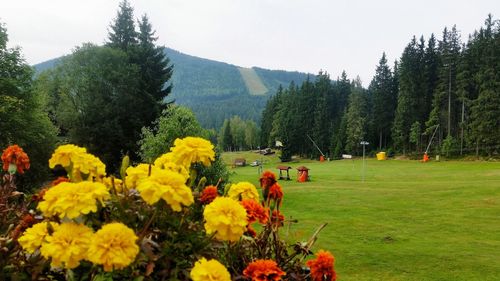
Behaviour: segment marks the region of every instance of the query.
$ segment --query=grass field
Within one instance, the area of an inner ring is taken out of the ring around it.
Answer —
[[[422,163],[417,161],[401,160],[378,161],[367,159],[365,182],[361,181],[362,160],[344,160],[327,162],[305,161],[287,163],[294,168],[303,164],[311,169],[312,182],[296,183],[296,169],[291,169],[292,181],[280,181],[285,193],[283,211],[286,216],[298,219],[300,223],[291,225],[289,233],[284,229],[282,234],[291,241],[306,240],[322,222],[327,222],[328,226],[320,233],[315,249],[323,248],[332,251],[336,258],[336,268],[341,280],[500,280],[500,162],[449,161]],[[246,158],[248,162],[258,159],[264,159],[264,170],[277,171],[276,166],[278,162],[276,156],[263,156],[253,153],[227,153],[222,156],[228,164],[236,157]],[[232,169],[232,181],[249,181],[258,185],[258,168],[250,166]]]

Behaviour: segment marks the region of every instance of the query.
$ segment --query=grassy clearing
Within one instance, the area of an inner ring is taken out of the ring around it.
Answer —
[[[399,160],[378,161],[367,159],[365,183],[361,181],[362,160],[345,160],[328,162],[306,161],[288,163],[294,168],[301,165],[311,168],[312,181],[307,183],[296,183],[296,169],[291,170],[292,181],[281,181],[285,194],[283,209],[286,216],[299,220],[299,224],[292,225],[289,233],[283,232],[291,241],[306,240],[322,222],[328,222],[328,226],[320,234],[315,249],[324,248],[333,252],[336,257],[336,266],[341,280],[500,280],[500,163],[452,161],[421,163],[417,161]],[[265,159],[264,168],[276,172],[277,156],[262,156],[252,153],[228,153],[223,155],[227,163],[238,157],[246,158],[248,162],[258,159]],[[232,181],[250,181],[258,185],[257,167],[233,168]]]
[[[248,90],[251,95],[264,95],[269,91],[253,68],[245,68],[239,67],[238,69],[243,79]]]

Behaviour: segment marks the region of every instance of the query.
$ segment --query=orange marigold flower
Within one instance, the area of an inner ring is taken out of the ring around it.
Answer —
[[[275,225],[279,226],[283,226],[285,218],[283,214],[277,210],[274,210],[271,215],[271,222]]]
[[[34,217],[30,214],[28,214],[24,216],[20,222],[16,227],[12,233],[12,237],[14,240],[18,240],[17,239],[21,233],[22,233],[28,228],[32,226],[36,221]]]
[[[274,173],[270,171],[265,171],[262,175],[260,179],[260,186],[263,188],[268,188],[275,183],[276,183],[276,177]]]
[[[51,186],[55,186],[63,182],[70,182],[70,180],[68,178],[64,177],[58,177],[57,179],[51,182]]]
[[[268,210],[266,210],[263,206],[253,199],[245,199],[241,201],[241,202],[247,213],[248,224],[252,224],[254,222],[259,221],[259,223],[263,224],[267,223],[267,222],[269,218]]]
[[[245,277],[251,278],[252,281],[276,281],[281,280],[281,277],[287,274],[279,268],[275,261],[271,260],[256,260],[248,265],[244,271],[242,272]]]
[[[283,192],[281,187],[276,181],[269,189],[268,196],[267,200],[273,200],[277,201],[282,199],[283,197]]]
[[[306,264],[311,268],[311,273],[312,281],[335,281],[337,278],[336,273],[334,269],[334,256],[330,252],[321,250],[316,254],[316,259],[310,260]]]
[[[43,201],[45,194],[48,190],[48,188],[43,188],[37,193],[32,195],[31,200],[35,202],[38,202]]]
[[[11,145],[4,150],[1,159],[3,163],[3,170],[8,171],[11,164],[15,165],[16,169],[19,174],[23,174],[24,170],[28,170],[30,167],[30,163],[28,155],[24,152],[22,148],[17,145]]]
[[[209,185],[203,190],[199,200],[203,205],[211,203],[218,195],[217,187],[212,185]]]

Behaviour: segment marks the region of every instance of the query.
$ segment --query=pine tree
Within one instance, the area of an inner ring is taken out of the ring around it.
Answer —
[[[260,145],[263,147],[271,146],[272,141],[270,137],[273,126],[273,121],[278,109],[279,104],[281,100],[281,96],[283,95],[283,89],[281,84],[278,89],[276,94],[268,100],[264,109],[262,113],[261,124],[261,130]]]
[[[413,37],[412,41],[408,44],[403,53],[397,70],[398,76],[398,84],[399,88],[394,123],[392,129],[392,138],[396,149],[405,153],[409,142],[409,134],[411,125],[417,120],[417,112],[416,112],[418,96],[418,67],[419,62],[417,41],[415,37]]]
[[[336,109],[335,110],[336,114],[333,119],[339,120],[339,123],[342,117],[344,112],[347,107],[348,103],[348,99],[351,92],[351,84],[349,80],[345,71],[343,71],[340,79],[337,79],[337,83],[336,84],[338,89],[337,93],[338,93],[335,100]]]
[[[438,70],[439,78],[432,104],[432,110],[426,124],[428,133],[432,132],[438,124],[447,135],[455,136],[458,130],[458,118],[461,107],[457,97],[456,88],[456,78],[461,46],[459,33],[454,26],[450,32],[446,27],[443,32],[443,38],[439,43],[439,50],[440,64]]]
[[[233,139],[230,121],[228,118],[224,123],[222,130],[223,132],[222,146],[224,150],[225,151],[231,151],[233,147]]]
[[[358,154],[359,150],[359,143],[365,139],[367,130],[367,105],[366,96],[362,87],[358,76],[358,79],[354,81],[352,86],[353,88],[351,94],[349,98],[349,103],[347,112],[346,137],[346,145],[345,150],[354,154]]]
[[[425,50],[424,58],[425,84],[425,93],[423,105],[425,110],[424,111],[424,121],[427,120],[431,110],[432,105],[432,101],[434,94],[438,81],[438,75],[439,59],[436,47],[436,40],[434,34],[431,34]]]
[[[333,157],[336,158],[340,158],[341,156],[345,151],[347,128],[347,108],[346,108],[343,115],[342,116],[340,124],[338,129],[335,135],[333,135],[334,141],[331,143],[335,145],[333,148]]]
[[[138,35],[135,29],[135,25],[134,21],[133,10],[128,1],[129,0],[123,0],[119,5],[119,9],[116,17],[110,27],[112,29],[108,33],[108,45],[112,47],[120,49],[126,51],[137,44],[137,37]]]
[[[141,81],[143,90],[153,96],[154,99],[161,105],[165,105],[165,98],[171,93],[172,86],[167,84],[171,77],[173,72],[173,65],[170,65],[170,60],[165,56],[164,47],[156,46],[155,43],[157,39],[147,16],[148,15],[143,15],[138,25],[140,31],[138,35],[139,44],[138,47],[138,54],[136,58],[136,63],[141,67]]]
[[[393,90],[393,78],[389,67],[387,63],[386,57],[384,52],[376,69],[376,73],[371,83],[370,87],[373,97],[373,122],[376,128],[375,128],[378,135],[378,142],[380,150],[387,145],[387,136],[390,135],[396,107],[396,96]]]
[[[330,97],[332,96],[331,86],[331,82],[328,74],[326,73],[320,72],[316,79],[315,86],[316,104],[314,114],[314,125],[311,136],[323,153],[328,153],[331,125],[332,121],[330,118],[329,109],[333,106],[328,102],[333,102]],[[316,149],[314,149],[312,154],[315,159],[321,153]]]
[[[500,92],[499,94],[500,85],[500,50],[500,23],[497,22],[496,30],[492,28],[495,26],[490,14],[486,21],[486,25],[483,31],[479,46],[482,50],[480,59],[481,63],[476,79],[479,87],[479,94],[476,100],[472,102],[470,127],[472,131],[472,138],[475,140],[478,150],[481,146],[490,156],[494,152],[500,149],[499,141],[500,137]]]
[[[294,128],[293,131],[300,132],[300,135],[294,133],[290,133],[290,139],[294,147],[293,151],[303,156],[312,157],[312,153],[316,154],[316,149],[306,135],[312,136],[315,125],[315,121],[314,117],[317,104],[318,95],[316,93],[315,87],[314,83],[310,81],[309,77],[303,83],[297,91],[289,91],[293,97],[295,94],[298,98],[291,101],[290,104],[290,128]]]

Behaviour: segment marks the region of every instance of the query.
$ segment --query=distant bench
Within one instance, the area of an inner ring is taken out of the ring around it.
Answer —
[[[233,163],[233,167],[241,167],[246,166],[246,160],[243,158],[236,158]]]

